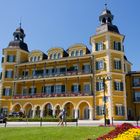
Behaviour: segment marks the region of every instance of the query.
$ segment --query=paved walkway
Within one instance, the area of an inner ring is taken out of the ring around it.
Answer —
[[[58,123],[59,122],[42,122],[42,124],[39,122],[7,122],[6,128],[7,127],[40,127],[42,125],[44,127],[53,127],[51,126],[56,127]],[[102,120],[98,121],[100,120],[90,120],[92,121],[88,120],[78,120],[78,123],[74,122],[67,122],[67,126],[95,126],[104,125],[104,121]],[[114,121],[114,125],[119,125],[123,123],[130,123],[136,126],[137,124],[137,122],[135,121]],[[0,123],[0,127],[5,127],[5,124]],[[140,125],[140,120],[139,122],[139,127]]]

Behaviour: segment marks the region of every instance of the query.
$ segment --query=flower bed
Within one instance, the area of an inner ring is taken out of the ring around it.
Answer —
[[[134,128],[134,126],[133,125],[128,123],[125,123],[120,126],[118,126],[113,130],[109,132],[109,133],[98,138],[96,139],[99,140],[111,140],[117,137],[118,135],[123,133],[129,129]]]
[[[116,139],[115,137],[114,140],[140,140],[140,129],[138,128],[134,128],[130,129],[121,134],[118,135]]]

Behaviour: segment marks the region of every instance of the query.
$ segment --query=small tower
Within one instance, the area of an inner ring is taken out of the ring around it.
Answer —
[[[104,117],[104,112],[106,116],[106,118],[107,118],[111,120],[111,118],[123,120],[127,119],[126,99],[125,78],[125,72],[124,68],[125,60],[124,50],[123,47],[124,35],[120,34],[120,33],[117,26],[113,24],[113,20],[114,16],[112,15],[111,11],[106,8],[108,7],[105,7],[105,8],[102,12],[99,17],[100,24],[97,28],[96,30],[96,34],[91,37],[92,51],[94,58],[94,68],[95,66],[94,74],[95,76],[94,83],[96,83],[95,88],[95,119],[103,119]]]
[[[28,56],[29,52],[28,51],[28,47],[26,43],[24,43],[25,33],[24,35],[24,30],[20,27],[16,29],[17,30],[13,33],[14,39],[9,43],[8,47],[3,49],[3,54],[2,71],[2,98],[5,99],[10,99],[13,94],[17,94],[16,87],[16,82],[12,82],[17,78],[18,71],[17,73],[17,65],[21,63],[29,61],[28,60]],[[8,110],[9,108],[10,110],[11,106],[10,102],[5,102],[4,100],[3,105],[4,106],[8,106]]]

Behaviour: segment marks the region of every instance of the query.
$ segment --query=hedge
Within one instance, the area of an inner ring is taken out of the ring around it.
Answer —
[[[41,118],[22,118],[14,117],[12,118],[7,118],[7,121],[10,122],[28,122],[26,121],[31,122],[40,122],[41,120]],[[60,119],[54,118],[42,118],[42,122],[58,122],[59,120]],[[76,122],[77,120],[78,119],[67,118],[66,121],[69,122]]]

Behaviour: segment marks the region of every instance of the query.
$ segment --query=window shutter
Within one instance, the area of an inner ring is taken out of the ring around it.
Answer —
[[[115,114],[118,115],[118,108],[119,107],[115,106]]]
[[[78,90],[80,93],[81,89],[81,85],[78,86]]]
[[[96,91],[99,91],[99,82],[96,82]]]
[[[96,70],[99,70],[98,66],[98,62],[96,62]]]
[[[123,91],[123,82],[119,83],[121,84],[121,91]]]
[[[7,62],[9,62],[9,54],[7,57]]]
[[[98,51],[98,43],[96,43],[95,46],[95,50]]]
[[[125,113],[125,109],[123,105],[122,107],[122,114],[124,117]]]
[[[71,91],[74,92],[74,85],[71,86]]]
[[[31,88],[29,88],[29,93],[31,93]]]
[[[101,115],[99,113],[99,106],[97,106],[96,109],[97,115]]]
[[[37,89],[35,87],[34,89],[34,93],[36,93]]]
[[[5,71],[5,78],[7,78],[7,71]]]
[[[116,50],[116,42],[114,40],[114,50]]]
[[[13,78],[14,72],[12,70],[11,74],[11,78]]]
[[[13,56],[13,62],[15,62],[16,58],[16,56]]]
[[[114,60],[114,69],[116,69],[116,60]]]
[[[119,69],[121,69],[121,61],[119,61]]]
[[[83,72],[85,69],[85,65],[83,65],[82,68]]]
[[[13,95],[12,94],[12,89],[9,89],[9,96]]]
[[[52,86],[51,87],[51,93],[54,93],[54,88],[56,87]]]
[[[62,89],[61,90],[63,94],[65,91],[65,85],[62,85]]]
[[[55,69],[52,69],[52,74],[53,74],[57,71]]]
[[[103,60],[103,69],[106,70],[106,64]]]
[[[115,81],[114,84],[114,89],[117,90],[116,83]]]
[[[45,93],[45,87],[43,85],[42,88],[41,92],[44,93]]]
[[[121,51],[121,44],[122,43],[118,42],[118,50]]]
[[[5,96],[5,87],[3,90],[3,96]]]

